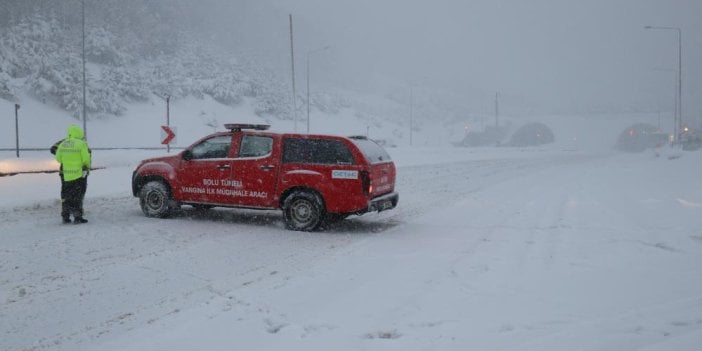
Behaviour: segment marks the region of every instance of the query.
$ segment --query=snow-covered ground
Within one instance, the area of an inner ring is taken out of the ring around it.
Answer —
[[[557,147],[518,149],[404,148],[389,149],[397,164],[400,206],[392,211],[349,218],[325,232],[303,233],[285,230],[280,213],[222,209],[202,213],[186,208],[172,219],[145,219],[130,192],[130,176],[136,161],[160,151],[96,151],[96,163],[107,168],[92,173],[86,203],[88,225],[60,225],[57,174],[37,174],[0,177],[0,350],[276,350],[571,350],[697,350],[702,342],[702,153],[625,154],[566,151]],[[48,159],[45,152],[27,153],[26,159]],[[15,154],[7,152],[0,157],[7,163]]]
[[[558,142],[539,148],[451,148],[449,136],[419,130],[414,148],[404,139],[394,140],[401,146],[388,149],[397,164],[400,205],[392,211],[349,218],[324,232],[304,233],[285,230],[280,212],[220,209],[203,212],[186,207],[171,219],[144,218],[130,188],[131,173],[140,159],[163,154],[165,150],[101,150],[111,146],[157,146],[165,109],[153,104],[132,106],[125,117],[90,122],[88,129],[96,169],[90,176],[85,208],[89,224],[77,226],[60,224],[59,179],[54,172],[0,177],[0,350],[434,350],[697,350],[702,342],[702,154],[666,149],[626,155],[610,149],[622,127],[637,121],[651,122],[649,116],[550,117]],[[228,108],[203,99],[176,102],[170,121],[179,127],[178,146],[184,146],[212,131],[209,122],[268,122],[252,116],[250,107]],[[21,146],[46,148],[62,136],[71,117],[40,104],[25,103],[21,110]],[[395,136],[393,127],[369,129],[348,110],[332,117],[313,113],[312,132]],[[0,173],[57,169],[48,151],[23,151],[19,160],[12,151],[0,152]],[[14,126],[6,120],[0,129],[0,148],[13,148]],[[293,130],[293,121],[273,122],[275,130]],[[0,100],[0,109],[10,111],[11,104]]]

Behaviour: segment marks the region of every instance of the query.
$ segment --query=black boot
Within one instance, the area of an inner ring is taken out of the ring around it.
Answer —
[[[70,217],[64,216],[62,219],[63,224],[67,224],[71,223]]]
[[[82,217],[77,217],[74,219],[74,223],[77,224],[87,223],[88,221],[88,220]]]

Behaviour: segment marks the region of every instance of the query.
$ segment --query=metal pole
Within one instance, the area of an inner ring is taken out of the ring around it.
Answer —
[[[293,25],[292,16],[293,15],[289,14],[290,32],[290,45],[291,57],[292,79],[292,110],[294,121],[294,131],[297,132],[297,119],[296,106],[295,75],[294,55],[293,34]]]
[[[499,101],[498,103],[499,92],[496,92],[495,95],[495,123],[496,131],[499,127]]]
[[[168,95],[166,96],[166,100],[167,106],[166,104],[167,109],[166,118],[166,124],[169,128],[170,126],[170,119],[169,106],[170,96]],[[168,143],[167,146],[167,152],[170,153],[170,143]]]
[[[659,109],[658,114],[657,125],[657,129],[660,133],[661,129],[661,113]]]
[[[674,142],[676,142],[676,136],[675,130],[677,129],[678,109],[678,94],[677,83],[674,83],[673,106],[674,106],[673,113],[673,120],[672,127]],[[677,81],[678,77],[677,76],[678,69],[665,69],[655,68],[654,71],[673,72],[674,74],[674,81]],[[659,130],[660,128],[660,122],[659,124]],[[659,113],[660,115],[660,110]]]
[[[82,106],[83,112],[83,125],[84,137],[87,142],[88,137],[87,128],[86,101],[86,67],[85,44],[85,4],[84,0],[81,1],[82,17],[82,83],[82,96],[83,102]]]
[[[677,130],[678,136],[678,141],[682,130],[683,120],[682,107],[682,37],[681,39],[682,34],[680,28],[676,28],[678,32],[678,76],[678,115],[679,113]]]
[[[677,122],[679,113],[679,108],[678,91],[676,88],[674,91],[674,113],[673,128],[674,144],[676,144],[678,140],[677,137],[678,137],[676,132],[675,132],[678,128]]]
[[[309,59],[310,53],[308,50],[306,57],[306,72],[307,104],[307,134],[309,134],[310,130],[310,68]]]
[[[18,117],[18,111],[20,107],[20,105],[19,104],[15,104],[15,120],[16,140],[16,157],[18,158],[20,157],[19,150],[19,136]]]
[[[675,139],[674,143],[679,143],[682,130],[682,32],[681,28],[675,27],[653,26],[644,26],[645,29],[673,30],[678,32],[678,84],[677,91],[676,110],[676,114],[674,120],[674,133]]]
[[[410,131],[409,135],[410,139],[410,146],[412,146],[413,126],[413,86],[410,85]]]

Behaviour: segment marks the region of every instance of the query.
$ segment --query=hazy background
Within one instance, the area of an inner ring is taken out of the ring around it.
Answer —
[[[307,53],[329,46],[328,50],[310,54],[314,107],[322,111],[325,105],[348,106],[349,91],[386,98],[407,106],[410,86],[415,89],[415,103],[420,106],[439,105],[438,114],[461,116],[493,113],[495,92],[500,92],[500,112],[515,115],[613,113],[633,112],[660,113],[666,121],[673,114],[677,79],[677,32],[644,29],[645,25],[680,27],[683,32],[683,115],[685,122],[702,121],[702,0],[444,0],[428,1],[372,0],[341,1],[337,0],[86,0],[86,11],[90,71],[88,78],[88,111],[120,114],[126,104],[144,99],[149,94],[169,94],[175,97],[210,95],[227,104],[237,104],[241,95],[256,98],[261,112],[289,119],[290,81],[289,15],[293,15],[298,101],[304,100]],[[47,95],[59,96],[59,106],[73,112],[80,104],[80,0],[0,0],[0,71],[0,91],[10,102],[21,90],[31,90],[44,101]],[[40,57],[25,46],[27,38],[43,48]],[[233,66],[220,58],[209,60],[216,52],[232,59]],[[59,88],[42,86],[47,79]],[[428,109],[421,115],[436,119]],[[60,72],[63,77],[53,77],[50,72]],[[61,31],[45,29],[60,25]],[[346,89],[340,93],[332,92],[334,88]],[[36,26],[44,28],[35,36]],[[39,66],[50,68],[41,73]],[[112,103],[124,99],[125,104]]]
[[[702,0],[479,0],[469,1],[447,0],[429,1],[375,0],[339,1],[317,0],[278,1],[268,0],[230,1],[207,0],[201,3],[200,14],[211,20],[203,21],[203,29],[210,30],[222,43],[236,49],[257,51],[283,69],[289,69],[288,14],[293,14],[298,69],[302,72],[306,52],[330,45],[331,50],[311,56],[316,68],[321,70],[337,84],[345,82],[372,88],[388,84],[419,82],[465,94],[467,101],[491,110],[493,92],[500,91],[506,109],[511,103],[540,112],[641,111],[652,112],[673,110],[676,73],[670,70],[677,69],[677,35],[675,31],[645,30],[644,25],[681,27],[683,34],[683,113],[688,119],[702,116],[702,66]],[[211,26],[215,18],[223,27]]]

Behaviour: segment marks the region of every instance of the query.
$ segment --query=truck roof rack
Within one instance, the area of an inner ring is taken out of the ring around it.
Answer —
[[[361,135],[351,135],[353,136],[348,136],[349,139],[364,140],[369,139],[365,136]]]
[[[262,131],[263,130],[268,130],[270,127],[270,125],[260,124],[250,124],[230,123],[226,123],[228,124],[224,124],[224,127],[234,132],[235,131],[240,131],[245,129],[258,130]]]

